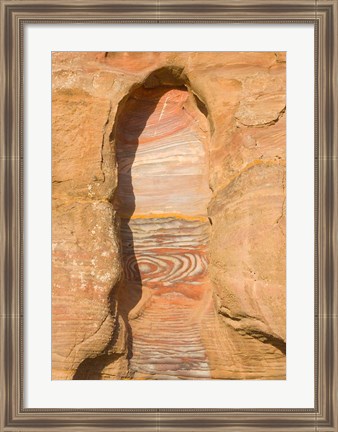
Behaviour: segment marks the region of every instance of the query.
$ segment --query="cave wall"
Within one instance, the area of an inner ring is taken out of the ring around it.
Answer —
[[[210,131],[209,153],[210,167],[209,186],[212,192],[208,213],[211,223],[209,249],[209,275],[213,288],[214,319],[209,318],[202,323],[202,337],[209,360],[210,374],[212,378],[265,379],[285,379],[285,294],[285,151],[286,137],[285,114],[285,92],[286,66],[284,53],[61,53],[52,55],[52,141],[52,178],[53,182],[52,205],[52,363],[53,379],[116,378],[131,378],[129,371],[127,324],[119,312],[118,300],[122,277],[121,254],[117,215],[113,203],[117,185],[116,148],[111,136],[121,104],[154,70],[166,68],[175,72],[182,70],[189,91],[197,96],[205,108]],[[154,77],[151,86],[165,84],[165,76]]]

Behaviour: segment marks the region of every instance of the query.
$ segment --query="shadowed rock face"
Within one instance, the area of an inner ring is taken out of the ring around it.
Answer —
[[[121,217],[122,258],[125,278],[120,291],[119,306],[129,324],[129,339],[130,371],[135,379],[192,378],[210,378],[210,371],[201,335],[200,323],[211,306],[211,289],[207,274],[207,248],[209,232],[209,223],[207,217],[207,207],[211,194],[208,184],[208,176],[207,121],[198,109],[192,95],[184,88],[158,87],[150,90],[141,87],[129,98],[118,120],[116,141],[118,168],[118,185],[116,207]]]
[[[66,52],[53,54],[52,164],[52,379],[123,379],[166,378],[286,379],[286,242],[286,157],[285,52],[221,52],[137,53]]]

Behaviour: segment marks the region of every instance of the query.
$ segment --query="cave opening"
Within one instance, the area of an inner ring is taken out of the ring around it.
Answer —
[[[118,185],[113,204],[120,218],[120,230],[121,250],[124,276],[118,298],[119,312],[126,323],[128,338],[129,373],[135,379],[210,378],[209,367],[202,340],[202,324],[212,312],[212,294],[207,272],[208,241],[210,224],[207,213],[207,207],[210,200],[208,148],[209,126],[204,105],[186,86],[187,81],[180,70],[173,68],[169,70],[164,68],[151,74],[143,84],[131,92],[122,105],[116,119],[114,134],[118,171]]]

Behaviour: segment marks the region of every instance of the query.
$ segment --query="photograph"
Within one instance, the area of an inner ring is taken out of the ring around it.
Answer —
[[[0,432],[114,432],[338,432],[337,279],[338,91],[338,0],[198,0],[182,1],[111,0],[0,0],[0,137],[0,275]]]
[[[287,341],[286,336],[286,129],[286,51],[171,52],[133,52],[53,51],[51,55],[52,67],[52,155],[51,166],[52,188],[52,380],[286,380]]]

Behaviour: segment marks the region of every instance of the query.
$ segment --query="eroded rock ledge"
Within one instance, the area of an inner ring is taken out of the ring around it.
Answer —
[[[53,379],[209,379],[285,379],[285,320],[285,58],[282,53],[53,53]]]

